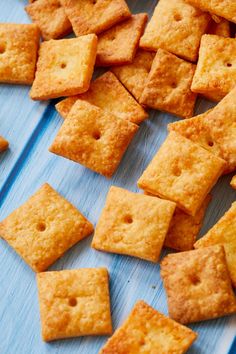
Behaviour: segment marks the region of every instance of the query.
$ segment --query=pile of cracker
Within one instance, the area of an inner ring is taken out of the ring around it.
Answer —
[[[137,182],[144,193],[135,193],[113,186],[109,190],[104,208],[95,229],[92,246],[96,250],[131,256],[157,263],[164,246],[180,252],[167,255],[161,262],[161,275],[167,296],[169,317],[163,315],[142,300],[138,301],[121,327],[115,331],[100,352],[118,354],[159,353],[185,353],[198,335],[185,325],[236,313],[236,300],[233,288],[236,284],[236,202],[202,238],[197,240],[207,207],[211,199],[210,192],[221,175],[236,171],[236,39],[230,37],[230,22],[236,23],[236,0],[159,0],[147,26],[147,14],[143,13],[132,15],[125,0],[32,0],[25,10],[35,24],[0,24],[0,82],[31,85],[30,96],[33,100],[46,100],[64,97],[55,107],[64,121],[49,151],[74,161],[106,177],[112,177],[139,126],[148,117],[147,108],[165,111],[184,119],[168,125],[168,136]],[[0,234],[37,274],[42,331],[44,341],[77,336],[112,334],[112,326],[109,289],[109,276],[107,268],[86,268],[44,272],[70,248],[93,232],[94,228],[87,218],[48,184],[44,184],[31,198],[0,223]],[[196,99],[199,94],[218,103],[213,109],[193,117]],[[91,82],[95,67],[109,67],[104,74]],[[9,144],[0,136],[0,150],[5,150]],[[75,37],[60,39],[74,31]],[[230,183],[236,189],[236,175]]]

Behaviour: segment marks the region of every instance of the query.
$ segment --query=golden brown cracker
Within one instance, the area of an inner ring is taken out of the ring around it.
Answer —
[[[131,14],[125,0],[79,0],[60,0],[71,23],[76,36],[79,36],[94,33],[98,34],[108,29],[113,26],[117,23],[129,18]]]
[[[32,20],[40,29],[42,36],[45,40],[61,38],[66,35],[70,33],[72,30],[71,24],[66,15],[64,10],[61,5],[59,0],[38,0],[24,8]]]
[[[202,36],[200,49],[199,52],[199,57],[191,88],[193,92],[204,94],[214,94],[222,98],[235,87],[236,77],[236,38],[225,38],[221,36],[211,35],[207,34]]]
[[[139,49],[136,54],[132,63],[130,64],[113,67],[111,70],[138,102],[140,102],[140,98],[147,80],[149,72],[150,72],[155,53],[150,52],[140,49]]]
[[[38,27],[34,24],[22,24],[4,23],[0,23],[0,82],[14,84],[20,84],[31,85],[34,79],[37,57],[37,53],[39,44],[40,34]]]
[[[196,242],[194,246],[195,248],[208,247],[208,246],[220,244],[224,246],[226,254],[226,257],[230,274],[234,287],[236,287],[236,202],[234,202],[231,207],[222,217],[201,239]]]
[[[142,36],[147,19],[147,13],[140,13],[139,14],[133,15],[127,20],[115,26],[103,33],[98,36],[98,45],[96,61],[96,66],[105,66],[120,65],[132,63],[136,53],[139,43],[140,37]]]
[[[66,118],[77,99],[83,100],[88,102],[125,120],[138,124],[140,123],[148,117],[148,115],[145,111],[142,106],[138,104],[135,100],[123,86],[112,72],[107,72],[92,82],[89,89],[86,93],[76,96],[72,96],[65,99],[60,102],[56,105],[56,109],[63,118]]]
[[[210,111],[200,115],[184,121],[173,123],[168,125],[168,129],[176,132],[197,143],[217,156],[225,160],[227,163],[224,173],[228,173],[234,171],[236,168],[236,143],[235,139],[236,133],[236,105],[235,101],[236,93],[236,86],[221,102]]]
[[[144,35],[141,37],[140,44],[141,48],[156,51],[159,47],[173,53],[187,60],[196,61],[198,56],[198,51],[200,43],[201,37],[206,31],[209,22],[211,18],[209,15],[194,7],[188,4],[183,0],[159,0],[155,9],[152,17],[146,28]]]
[[[211,319],[235,313],[236,311],[236,299],[232,287],[227,266],[225,252],[223,246],[218,245],[196,250],[178,253],[170,254],[163,259],[161,263],[161,274],[167,295],[168,309],[170,317],[183,324]]]
[[[191,86],[193,77],[195,70],[195,65],[189,63],[162,49],[159,49],[153,61],[152,66],[145,84],[140,100],[141,103],[155,109],[162,110],[184,118],[188,118],[193,116],[193,112],[197,95],[191,91]]]
[[[65,96],[70,96],[85,92],[89,89],[90,82],[93,72],[96,55],[97,45],[97,37],[93,33],[88,35],[70,39],[52,40],[48,41],[41,44],[39,52],[39,59],[37,65],[36,75],[30,93],[30,97],[35,100],[45,100]]]
[[[42,334],[43,340],[48,341],[64,338],[92,335],[104,335],[111,334],[112,330],[112,326],[110,310],[109,285],[109,276],[106,268],[83,268],[79,269],[45,272],[37,274],[37,280],[39,299]]]
[[[222,173],[225,167],[225,161],[217,157],[201,147],[200,145],[194,143],[190,140],[174,132],[170,132],[163,144],[138,181],[138,186],[145,191],[163,198],[176,202],[177,206],[188,214],[194,216],[200,208],[207,195]]]
[[[232,22],[236,23],[236,4],[235,0],[210,0],[212,1],[206,0],[185,0],[190,4],[191,4],[196,7],[202,9],[202,11],[206,11],[210,13],[224,18]]]
[[[197,334],[190,329],[176,322],[160,313],[143,301],[138,301],[125,321],[115,332],[98,354],[127,354],[156,353],[160,354],[173,353],[184,354],[197,338]]]
[[[131,192],[124,189],[112,186],[109,191],[104,209],[96,227],[95,234],[92,243],[92,247],[98,250],[108,252],[129,255],[157,263],[175,208],[175,203],[157,198]]]
[[[93,227],[89,221],[70,203],[62,197],[49,185],[45,184],[24,204],[14,211],[5,219],[0,224],[0,236],[7,241],[34,271],[39,272],[46,269],[60,257],[71,247],[79,241],[92,233]]]
[[[1,135],[0,138],[0,152],[2,152],[6,150],[9,146],[9,144],[7,140],[5,140]]]
[[[117,168],[124,153],[138,128],[138,126],[128,121],[119,118],[87,102],[78,99],[72,108],[68,116],[65,120],[58,134],[49,150],[54,153],[72,160],[81,164],[92,170],[101,174],[107,177],[111,177]]]

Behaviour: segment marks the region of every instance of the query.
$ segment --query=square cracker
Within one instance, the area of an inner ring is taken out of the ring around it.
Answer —
[[[76,96],[72,96],[65,99],[58,103],[56,106],[57,111],[61,114],[63,118],[66,118],[77,99],[83,100],[88,102],[125,120],[138,124],[142,122],[148,115],[145,111],[142,106],[137,103],[136,101],[129,93],[112,72],[107,72],[92,82],[89,89],[86,93]]]
[[[138,301],[124,323],[119,327],[98,354],[129,354],[156,353],[160,354],[173,353],[184,354],[197,338],[197,334],[190,329],[165,316],[153,308],[143,301]]]
[[[140,47],[147,50],[152,50],[156,51],[159,47],[173,53],[187,60],[196,61],[198,56],[198,51],[200,43],[201,37],[206,31],[209,22],[211,18],[208,14],[204,13],[200,10],[188,4],[183,0],[159,0],[152,17],[146,28],[145,32],[140,41]]]
[[[89,335],[104,335],[111,334],[112,330],[112,326],[110,310],[109,285],[109,278],[107,269],[103,268],[86,268],[79,269],[56,271],[38,273],[37,276],[42,334],[43,340],[48,341],[64,338]]]
[[[37,65],[36,75],[30,93],[30,97],[35,100],[45,100],[58,97],[74,95],[85,92],[89,89],[90,81],[93,73],[97,47],[97,38],[95,34],[91,34],[77,38],[54,40],[50,40],[41,44],[39,52],[39,59]]]
[[[217,157],[190,140],[174,132],[170,132],[167,138],[138,181],[138,186],[145,191],[169,200],[176,202],[178,207],[190,215],[194,216],[200,208],[207,195],[222,173],[225,167],[225,161]]]
[[[191,251],[170,254],[163,259],[161,263],[161,275],[163,279],[164,285],[167,295],[168,308],[170,317],[181,323],[185,323],[196,322],[216,318],[235,313],[236,311],[236,299],[232,287],[227,266],[224,248],[223,246],[218,245]]]
[[[113,67],[111,70],[122,83],[126,88],[135,98],[140,103],[140,98],[147,80],[149,72],[150,72],[153,60],[155,56],[155,53],[150,52],[140,49],[139,49],[136,54],[132,63],[130,64]]]
[[[207,34],[202,36],[200,49],[199,52],[199,58],[196,69],[191,88],[193,92],[205,94],[215,94],[219,97],[223,98],[228,93],[235,87],[236,77],[236,38],[225,38],[221,36],[211,35]]]
[[[98,46],[96,62],[96,66],[107,66],[127,64],[132,62],[136,53],[141,35],[143,34],[144,28],[148,18],[146,13],[141,13],[139,14],[133,15],[127,20],[115,26],[98,36]]]
[[[235,100],[236,94],[236,86],[221,102],[211,110],[200,115],[184,121],[173,123],[168,125],[168,129],[176,132],[197,143],[217,156],[225,160],[227,163],[224,173],[228,173],[234,171],[236,168],[236,142],[235,138],[236,134],[236,104]]]
[[[89,221],[70,203],[62,197],[49,185],[45,184],[24,204],[13,212],[4,220],[0,224],[0,234],[14,249],[36,273],[46,269],[60,257],[71,247],[79,241],[92,233],[93,227]]]
[[[87,34],[94,33],[98,34],[108,29],[113,26],[117,23],[129,18],[131,14],[125,0],[78,0],[60,0],[71,23],[76,36],[79,36]]]
[[[205,236],[204,236],[195,243],[194,247],[196,248],[207,247],[213,245],[220,244],[224,246],[226,254],[226,257],[230,274],[234,287],[236,287],[236,202],[234,202],[231,207],[215,225],[207,232]]]
[[[34,23],[37,24],[40,29],[42,35],[45,40],[54,39],[60,38],[70,33],[72,30],[71,24],[68,19],[63,8],[62,7],[59,0],[38,0],[24,8]]]
[[[206,11],[216,15],[224,18],[232,22],[236,23],[236,4],[235,0],[210,0],[212,1],[206,0],[185,0],[190,4],[191,4],[196,7],[202,9],[202,11]]]
[[[0,152],[4,151],[8,148],[9,144],[7,140],[5,140],[1,135],[0,137]]]
[[[236,188],[236,175],[234,176],[233,177],[231,181],[230,184],[235,190]]]
[[[181,117],[186,118],[193,116],[194,107],[197,95],[191,91],[191,86],[193,77],[195,70],[195,65],[189,63],[162,49],[159,49],[153,61],[152,66],[145,84],[140,100],[141,103],[155,109],[166,111]]]
[[[82,164],[88,168],[107,177],[111,177],[117,168],[121,160],[124,153],[138,128],[138,126],[128,121],[121,119],[114,115],[84,101],[78,99],[72,108],[68,116],[65,120],[49,151]]]
[[[0,82],[14,84],[22,84],[31,85],[34,79],[40,35],[38,27],[34,24],[20,24],[0,23]]]
[[[96,227],[95,234],[92,243],[92,247],[98,250],[115,253],[123,254],[133,256],[153,262],[157,262],[175,209],[175,203],[157,198],[130,192],[121,188],[112,186],[108,194],[105,206]],[[145,218],[143,214],[145,209]]]

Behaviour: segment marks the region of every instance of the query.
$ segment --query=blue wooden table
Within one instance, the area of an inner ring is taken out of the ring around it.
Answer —
[[[10,141],[10,150],[0,155],[0,216],[1,220],[22,203],[44,183],[48,182],[60,193],[76,206],[96,225],[106,198],[107,191],[111,185],[121,186],[132,191],[138,191],[136,181],[165,138],[167,124],[176,120],[173,116],[156,111],[151,111],[149,120],[144,122],[129,148],[116,174],[109,180],[86,169],[80,165],[49,153],[48,149],[63,121],[54,109],[55,102],[33,102],[28,98],[29,88],[24,86],[0,85],[0,134]],[[87,354],[96,354],[106,339],[101,337],[90,337],[59,341],[47,344],[42,341],[40,334],[40,323],[35,275],[31,270],[4,241],[0,240],[0,354],[82,353]],[[164,314],[168,314],[165,294],[160,276],[159,266],[133,258],[97,252],[90,248],[91,236],[75,246],[49,269],[57,270],[87,267],[106,266],[109,270],[111,279],[110,284],[113,323],[115,329],[119,326],[138,299],[143,299]],[[192,325],[190,327],[199,333],[199,337],[188,353],[215,354],[236,353],[236,344],[233,344],[236,331],[236,317],[227,317]],[[236,198],[236,194],[229,186],[230,176],[225,176],[218,182],[213,192],[214,197],[209,207],[201,234],[205,233],[224,213]],[[25,23],[29,22],[24,10],[27,0],[0,0],[0,22],[10,22]],[[152,13],[156,0],[130,1],[127,2],[134,13],[142,11]],[[203,112],[214,105],[204,100],[198,100],[195,113]]]

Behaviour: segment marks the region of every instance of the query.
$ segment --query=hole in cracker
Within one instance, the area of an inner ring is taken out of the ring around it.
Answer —
[[[213,141],[209,141],[208,144],[208,146],[212,147],[214,144],[214,142]]]
[[[110,41],[114,41],[116,37],[115,36],[111,36],[113,37],[110,37]]]
[[[95,5],[97,2],[97,0],[92,0],[92,4]]]
[[[3,54],[5,52],[6,48],[5,44],[1,43],[0,46],[0,54]]]
[[[172,88],[177,88],[177,85],[174,81],[171,85]]]
[[[174,16],[174,20],[177,22],[181,21],[182,20],[182,16],[179,14],[175,14]]]
[[[71,307],[75,307],[77,304],[77,299],[75,298],[70,298],[69,300],[69,304]]]
[[[66,64],[64,63],[62,63],[61,66],[62,69],[66,68]]]
[[[227,63],[226,64],[227,67],[232,67],[232,63],[229,62]]]
[[[129,224],[133,223],[133,219],[130,215],[126,215],[124,218],[124,222],[128,224]]]
[[[198,285],[201,281],[199,277],[195,274],[193,274],[190,276],[190,280],[193,285]]]
[[[178,166],[174,166],[173,171],[173,175],[177,177],[179,177],[180,176],[182,172],[180,168]]]
[[[46,224],[43,222],[41,222],[37,224],[37,230],[41,232],[45,231],[46,229]]]
[[[92,135],[95,140],[99,140],[101,137],[101,135],[99,131],[94,131]]]

